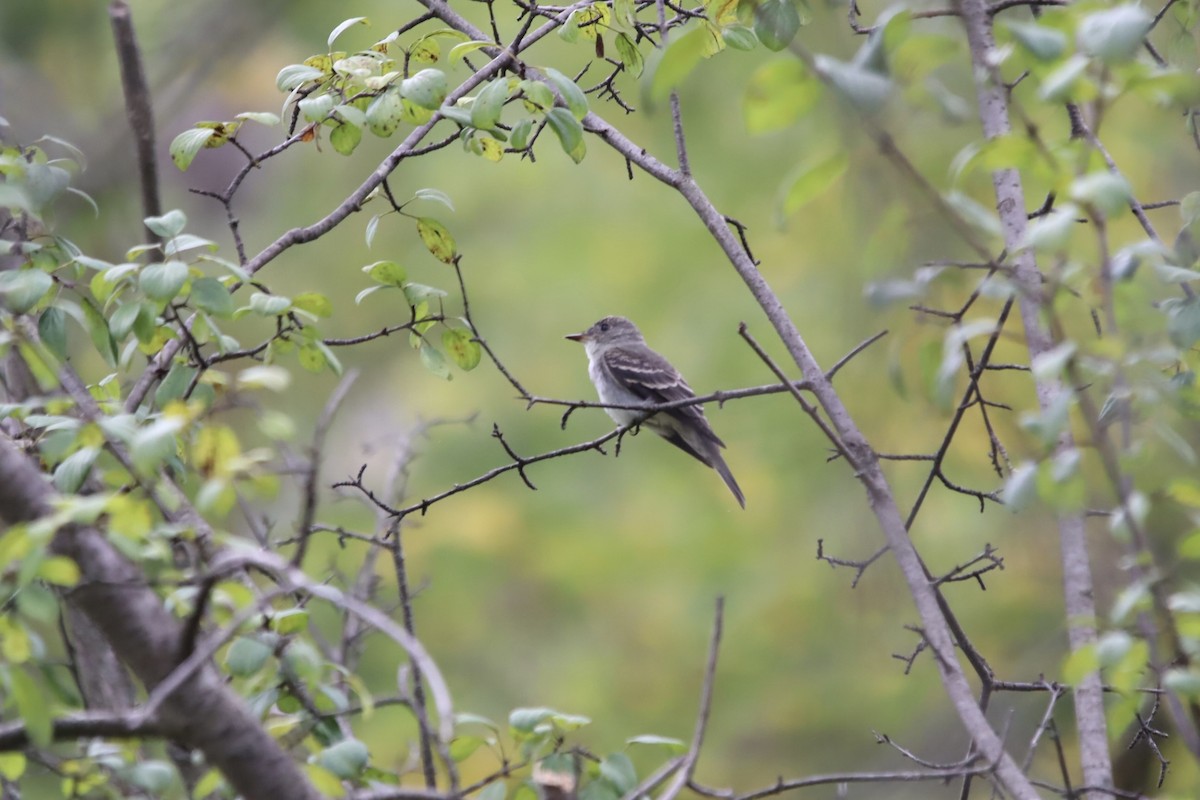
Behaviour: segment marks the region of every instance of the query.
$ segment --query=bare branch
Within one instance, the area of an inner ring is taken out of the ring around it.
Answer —
[[[155,134],[156,129],[151,104],[151,98],[133,25],[131,10],[126,0],[111,0],[108,10],[119,62],[127,117],[136,147],[142,197],[142,209],[145,217],[162,215],[157,169]],[[156,233],[146,230],[156,242],[160,240]]]
[[[718,595],[715,604],[713,628],[702,685],[698,712],[692,740],[680,766],[671,781],[659,796],[658,800],[673,800],[692,779],[707,726],[710,712],[717,662],[723,627],[724,597]]]
[[[350,370],[340,381],[321,412],[314,429],[312,444],[309,449],[309,458],[304,482],[302,511],[297,529],[298,545],[291,561],[293,567],[302,567],[317,506],[317,486],[326,435],[334,415],[357,378],[358,374],[357,370]]]

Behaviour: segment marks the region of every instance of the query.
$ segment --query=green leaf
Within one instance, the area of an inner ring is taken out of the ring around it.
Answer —
[[[26,733],[34,746],[40,748],[48,747],[53,738],[52,718],[46,696],[41,687],[23,668],[13,668],[8,671],[12,693],[11,698],[15,702],[17,714],[25,723]]]
[[[148,265],[142,269],[139,275],[139,287],[149,298],[162,302],[170,301],[177,295],[187,280],[189,273],[187,265],[180,261],[172,260],[166,262]]]
[[[509,726],[514,732],[526,734],[532,733],[539,724],[558,713],[553,709],[542,707],[534,708],[519,708],[512,711],[509,716]]]
[[[665,747],[671,755],[680,755],[686,752],[687,748],[687,744],[679,739],[651,734],[643,734],[627,739],[626,743],[631,745],[633,744],[659,746]]]
[[[480,40],[472,40],[459,43],[452,48],[448,54],[448,58],[451,63],[461,60],[471,53],[485,47],[495,46],[492,42]]]
[[[60,308],[56,306],[50,306],[41,313],[38,322],[39,337],[51,352],[60,359],[65,360],[67,356],[68,344],[66,322],[66,313]]]
[[[277,74],[276,83],[278,90],[285,92],[290,92],[304,84],[321,79],[327,74],[320,69],[306,64],[294,64],[286,66]]]
[[[461,107],[444,105],[439,109],[439,113],[446,119],[451,121],[465,128],[472,128],[471,119],[471,114],[468,109]],[[464,143],[470,140],[464,139]]]
[[[816,58],[817,67],[829,80],[832,86],[853,106],[861,112],[869,114],[881,110],[893,93],[895,85],[889,78],[859,65],[845,62],[823,55]]]
[[[279,366],[267,365],[257,365],[243,370],[238,374],[237,383],[238,387],[244,389],[265,389],[277,392],[281,392],[287,389],[290,384],[290,377],[289,371]]]
[[[1153,17],[1138,5],[1129,4],[1089,14],[1080,22],[1077,32],[1078,43],[1082,51],[1108,64],[1114,64],[1130,60],[1136,55],[1153,24]]]
[[[546,121],[559,139],[561,147],[575,163],[580,163],[586,154],[586,144],[583,137],[583,130],[579,121],[566,108],[556,107],[549,109],[546,113]]]
[[[722,29],[721,33],[724,40],[729,46],[735,49],[743,51],[751,51],[758,43],[758,39],[753,30],[749,28],[736,24]]]
[[[456,726],[471,724],[478,724],[489,728],[494,731],[499,732],[499,726],[490,718],[477,714],[469,712],[459,712],[454,714],[454,722]]]
[[[576,119],[581,120],[588,112],[588,104],[587,99],[583,92],[573,80],[559,71],[549,67],[540,67],[542,71],[559,92],[569,109]]]
[[[401,117],[402,121],[415,126],[424,124],[432,118],[433,114],[433,110],[422,108],[416,105],[411,101],[406,98],[402,100],[402,110]]]
[[[500,77],[491,81],[477,94],[471,107],[471,123],[473,127],[482,130],[493,130],[499,121],[504,104],[508,98],[508,78]]]
[[[1052,61],[1058,58],[1065,50],[1068,42],[1066,34],[1059,30],[1035,23],[1025,22],[1004,22],[1005,26],[1011,33],[1016,41],[1034,57],[1043,61]]]
[[[532,120],[526,118],[519,121],[512,129],[510,133],[510,141],[511,147],[515,150],[523,150],[527,147],[529,135],[532,129]]]
[[[133,332],[140,343],[148,344],[153,341],[157,333],[157,310],[154,304],[147,302],[137,303],[138,312],[132,323]]]
[[[299,348],[297,353],[298,361],[305,370],[316,373],[322,371],[327,364],[324,352],[318,347],[316,343],[310,342],[304,344]]]
[[[635,30],[637,22],[636,15],[636,9],[634,0],[613,0],[613,16],[612,25],[624,31],[631,32]],[[722,0],[726,3],[730,3],[736,8],[737,0]],[[716,21],[714,15],[706,10],[706,16]]]
[[[333,350],[322,341],[316,340],[313,344],[320,350],[324,358],[326,364],[335,375],[342,375],[343,371],[343,367],[340,361],[334,353]]]
[[[1194,668],[1187,668],[1178,667],[1168,669],[1163,678],[1164,687],[1193,701],[1200,699],[1200,672]]]
[[[759,67],[752,76],[743,97],[743,111],[747,129],[752,135],[781,129],[790,125],[813,108],[822,93],[822,84],[799,59],[790,58],[773,61]]]
[[[418,233],[424,244],[434,257],[446,264],[452,264],[457,256],[455,241],[443,224],[432,218],[423,217],[417,219],[416,224]]]
[[[196,370],[185,362],[180,361],[173,364],[167,375],[160,383],[155,391],[154,402],[156,407],[160,409],[166,406],[169,402],[182,398],[193,380]]]
[[[99,449],[92,447],[84,447],[64,459],[54,470],[53,481],[59,492],[66,494],[74,494],[79,490],[99,454]]]
[[[1062,670],[1063,680],[1073,685],[1077,685],[1084,677],[1098,671],[1099,665],[1095,644],[1090,644],[1079,648],[1070,653],[1064,662]]]
[[[670,41],[665,51],[657,51],[644,80],[648,99],[653,103],[662,102],[688,76],[704,57],[710,35],[703,26],[698,26]]]
[[[249,308],[254,312],[266,316],[276,316],[286,313],[292,307],[292,301],[288,297],[257,292],[250,297]]]
[[[1096,656],[1100,667],[1107,667],[1117,663],[1129,652],[1134,643],[1133,638],[1127,633],[1123,631],[1110,631],[1103,634],[1097,643],[1096,650]]]
[[[343,33],[349,28],[359,24],[370,25],[369,20],[365,17],[353,17],[345,20],[337,25],[331,32],[327,40],[327,47],[332,48],[333,42]]]
[[[458,736],[449,744],[449,751],[451,759],[456,762],[461,762],[472,755],[481,746],[487,741],[481,736]]]
[[[284,635],[291,634],[307,630],[309,622],[309,612],[302,608],[293,608],[279,611],[274,613],[271,618],[271,626],[274,631]]]
[[[235,306],[233,298],[226,286],[216,279],[209,277],[203,277],[193,281],[190,294],[190,300],[196,308],[219,317],[228,317],[233,314]]]
[[[944,196],[947,205],[954,210],[961,219],[971,226],[991,237],[998,238],[1002,235],[1000,225],[994,209],[986,208],[967,195],[957,191],[951,191]]]
[[[38,213],[46,207],[68,188],[70,181],[70,174],[60,167],[35,162],[31,163],[26,162],[24,166],[25,175],[22,189],[29,202]]]
[[[306,292],[292,297],[292,306],[299,310],[305,311],[319,318],[326,318],[331,316],[333,312],[332,304],[326,296],[318,293]]]
[[[401,95],[417,106],[433,111],[439,110],[447,94],[447,83],[445,74],[436,69],[428,68],[420,71],[411,77],[402,81],[400,88]]]
[[[358,292],[355,298],[355,304],[360,305],[365,299],[379,290],[390,287],[382,285],[375,285],[362,290]]]
[[[519,90],[527,101],[526,105],[532,104],[534,108],[529,108],[530,111],[546,111],[555,106],[555,98],[552,90],[544,83],[533,80],[524,80],[519,86]]]
[[[500,780],[496,780],[483,788],[476,797],[476,800],[505,800],[507,793],[507,787],[504,781]]]
[[[1080,210],[1073,204],[1065,204],[1046,215],[1030,221],[1021,243],[1021,248],[1030,248],[1042,252],[1059,252],[1067,246],[1070,237],[1077,225],[1076,218]]]
[[[754,30],[759,40],[770,50],[778,52],[787,47],[794,38],[801,25],[799,12],[793,0],[762,0],[754,6]]]
[[[242,112],[236,115],[236,119],[251,121],[266,126],[271,127],[279,124],[280,120],[279,116],[270,112]]]
[[[449,380],[453,378],[443,355],[426,341],[422,340],[419,351],[419,356],[424,367],[433,374],[444,379]]]
[[[175,770],[169,763],[159,760],[147,760],[135,764],[125,775],[131,783],[140,788],[152,793],[160,795],[172,787],[175,781]]]
[[[362,140],[362,128],[347,122],[341,122],[334,127],[330,133],[330,142],[335,151],[342,155],[350,156]]]
[[[315,763],[307,763],[304,768],[306,775],[315,788],[324,796],[333,797],[340,797],[345,795],[344,788],[339,778],[328,770]]]
[[[1072,182],[1068,194],[1071,199],[1079,203],[1089,205],[1109,216],[1125,211],[1132,198],[1132,190],[1128,182],[1123,176],[1106,171],[1098,171],[1079,177]]]
[[[358,776],[366,766],[369,759],[369,753],[366,745],[356,739],[344,739],[319,753],[316,758],[318,764],[328,770],[342,780],[351,780]]]
[[[447,207],[449,210],[454,211],[454,206],[449,196],[443,191],[433,188],[426,187],[419,189],[414,192],[414,199],[419,200],[425,200],[439,203]]]
[[[578,795],[578,800],[621,800],[621,793],[611,786],[607,781],[595,780],[585,785]]]
[[[581,16],[580,10],[576,10],[571,13],[563,24],[558,29],[558,36],[564,41],[571,43],[577,42],[579,38],[579,27]]]
[[[313,122],[321,122],[327,118],[337,103],[337,98],[330,94],[321,94],[319,95],[311,95],[299,101],[297,105],[306,121]]]
[[[839,151],[829,156],[811,161],[803,165],[783,184],[780,207],[781,219],[794,213],[808,203],[820,196],[837,182],[847,169],[849,160],[845,152]]]
[[[446,297],[448,293],[442,289],[418,283],[410,282],[403,286],[403,290],[409,305],[415,307],[422,303],[432,298],[439,298]]]
[[[613,753],[605,758],[600,765],[600,776],[607,781],[623,795],[632,790],[637,784],[637,776],[636,771],[629,757],[623,753]]]
[[[104,358],[110,367],[116,365],[118,356],[117,348],[106,321],[102,314],[89,302],[84,301],[81,305],[90,337],[96,349]]]
[[[1200,340],[1200,297],[1190,297],[1168,305],[1163,303],[1168,315],[1167,324],[1167,332],[1171,342],[1181,349],[1188,349]]]
[[[0,272],[0,295],[6,307],[15,313],[24,313],[30,310],[49,292],[53,285],[53,280],[50,275],[39,269],[20,269]]]
[[[201,248],[206,248],[214,253],[219,247],[210,240],[190,234],[180,234],[167,241],[162,250],[166,256],[172,256],[185,251]]]
[[[15,782],[19,780],[24,773],[27,765],[27,761],[24,753],[16,752],[0,753],[0,776],[9,781]]]
[[[1014,513],[1025,509],[1037,497],[1037,465],[1031,462],[1026,462],[1017,466],[1007,480],[1001,492],[1002,501]]]
[[[1186,228],[1190,226],[1200,219],[1200,191],[1194,191],[1186,195],[1181,199],[1180,206],[1180,213],[1183,224]]]
[[[474,338],[472,333],[465,328],[447,328],[442,335],[442,345],[446,352],[458,367],[465,371],[471,371],[480,363],[482,352],[481,346]]]
[[[615,37],[615,44],[618,55],[627,72],[634,78],[639,78],[643,73],[645,62],[640,50],[627,33],[621,32]]]
[[[206,147],[210,140],[218,133],[212,128],[191,128],[177,135],[172,141],[169,147],[169,154],[174,164],[182,171],[186,171],[200,150]]]
[[[1077,451],[1071,450],[1056,456],[1053,460],[1043,463],[1039,466],[1036,478],[1037,495],[1050,507],[1063,513],[1077,513],[1083,510],[1087,496],[1087,485],[1078,470],[1079,455]]]
[[[162,238],[167,239],[174,237],[181,233],[186,226],[187,218],[183,211],[174,209],[161,216],[155,216],[144,218],[144,224],[149,230]]]
[[[397,87],[389,87],[370,102],[365,114],[365,123],[372,134],[384,138],[390,137],[398,128],[402,120],[403,110],[403,99]]]
[[[249,637],[238,637],[230,646],[226,653],[224,661],[226,668],[234,677],[249,677],[258,672],[265,664],[272,653],[272,648],[257,639]]]
[[[142,473],[148,475],[153,473],[166,460],[176,455],[178,448],[175,436],[183,427],[183,420],[173,417],[163,417],[139,430],[134,436],[130,446],[130,454],[135,467]]]
[[[39,579],[57,586],[70,587],[75,585],[79,582],[81,575],[79,567],[73,559],[63,556],[53,555],[47,557],[39,563],[36,574]]]
[[[1036,380],[1045,381],[1059,378],[1070,360],[1076,353],[1077,347],[1073,341],[1065,341],[1047,351],[1042,352],[1033,358],[1031,365],[1031,371]]]
[[[1085,74],[1089,66],[1088,58],[1074,54],[1043,79],[1039,88],[1039,97],[1043,100],[1050,102],[1059,102],[1068,100],[1079,99],[1081,88],[1085,83]]]

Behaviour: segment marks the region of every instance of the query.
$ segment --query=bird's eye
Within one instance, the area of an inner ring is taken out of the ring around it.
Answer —
[[[601,323],[599,327],[602,332],[607,332],[609,329],[609,324],[606,322],[602,323]]]

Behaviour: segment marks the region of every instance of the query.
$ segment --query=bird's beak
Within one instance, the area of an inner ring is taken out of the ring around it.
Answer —
[[[568,340],[579,342],[585,342],[587,339],[587,335],[584,333],[568,334],[564,338]]]

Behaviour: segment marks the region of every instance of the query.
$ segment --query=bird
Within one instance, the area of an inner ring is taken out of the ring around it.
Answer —
[[[657,405],[692,398],[696,395],[676,368],[663,356],[651,349],[634,323],[621,316],[606,316],[581,333],[566,335],[566,339],[583,343],[589,362],[589,375],[602,403],[617,405]],[[643,420],[645,412],[624,408],[605,408],[608,415],[618,424],[624,426],[639,423],[717,472],[744,510],[745,496],[719,451],[726,446],[713,430],[706,418],[701,404],[690,404],[661,411]]]

